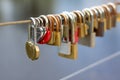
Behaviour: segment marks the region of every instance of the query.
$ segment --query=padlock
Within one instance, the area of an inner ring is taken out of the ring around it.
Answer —
[[[59,21],[54,15],[50,15],[53,20],[55,25],[53,26],[55,26],[54,29],[53,33],[54,33],[55,42],[52,44],[55,46],[60,46],[61,42],[60,37],[61,39],[60,30],[60,22]]]
[[[85,23],[89,26],[88,35],[83,38],[82,37],[79,41],[80,44],[86,46],[90,47],[94,47],[95,45],[95,32],[93,32],[94,26],[94,15],[92,11],[86,8],[86,9],[83,10],[84,13],[86,18],[85,17],[86,21]]]
[[[85,35],[81,38],[84,38],[87,34],[88,36],[88,31],[89,27],[85,22],[85,14],[81,11],[77,11],[82,17],[81,30],[81,34],[83,34]]]
[[[94,30],[95,32],[98,28],[98,19],[99,15],[98,17],[99,14],[97,10],[96,11],[95,7],[92,7],[91,10],[93,12],[94,16]]]
[[[111,10],[112,23],[112,26],[115,27],[116,26],[117,18],[117,12],[116,5],[113,3],[108,3],[108,5],[107,5]]]
[[[75,33],[76,29],[75,31],[76,28],[74,27],[78,27],[76,25],[76,21],[75,23],[76,19],[75,21],[76,18],[72,13],[64,12],[69,18],[69,23],[70,31],[71,35],[70,33],[71,38],[70,36],[71,40],[70,38],[71,44],[71,53],[68,57],[67,55],[67,58],[75,60],[76,58],[77,60],[78,54],[78,48],[77,44],[78,44],[76,41]]]
[[[79,39],[85,35],[82,35],[81,37],[81,28],[82,20],[82,16],[77,12],[79,11],[73,11],[73,12],[77,17],[77,22],[76,20],[77,24],[77,31],[78,29],[77,33],[78,31],[77,35],[79,38]]]
[[[39,41],[40,44],[44,44],[48,43],[51,37],[51,32],[49,28],[48,28],[46,33],[44,37],[43,36],[42,40]]]
[[[74,33],[75,43],[78,43],[79,38],[78,34],[78,30],[77,21],[77,15],[72,12],[70,12],[70,13],[74,19],[74,23],[73,21],[74,25],[73,23],[74,27],[73,31],[74,29]]]
[[[78,41],[77,42],[78,38],[77,31],[76,19],[76,15],[72,13],[66,12],[64,12],[69,18],[71,22],[69,22],[69,28],[70,26],[69,33],[71,36],[70,35],[69,40],[73,43],[77,43]],[[71,20],[72,18],[72,22]],[[73,20],[73,18],[74,18],[74,19]]]
[[[68,42],[67,43],[70,48],[67,48],[67,49],[70,49],[70,53],[69,54],[59,53],[59,56],[64,57],[64,58],[73,59],[74,60],[77,59],[77,56],[78,56],[78,51],[77,51],[78,49],[77,49],[77,43],[75,43],[75,34],[74,33],[75,31],[74,31],[74,27],[75,27],[74,25],[76,24],[74,22],[75,20],[74,16],[71,15],[71,14],[69,14],[68,12],[64,12],[63,14],[67,16],[67,22],[69,22],[69,29],[71,29],[71,30],[68,31],[72,34],[69,34],[69,36],[72,36],[70,37],[72,39],[70,40],[71,42],[68,41],[69,40],[69,38],[67,39]],[[73,43],[71,44],[71,43]],[[67,51],[67,52],[69,52]],[[73,29],[73,30],[72,29]],[[74,38],[74,39],[73,38]]]
[[[49,24],[48,23],[48,19],[45,15],[41,15],[39,18],[43,19],[43,23],[42,26],[39,26],[46,30],[45,32],[46,32],[44,36],[43,35],[42,39],[39,39],[38,42],[40,44],[44,44],[48,43],[51,37],[51,32],[49,28],[48,29]]]
[[[44,22],[43,21],[40,17],[40,20],[38,17],[36,18],[35,19],[38,24],[37,25],[37,31],[36,29],[37,33],[37,43],[45,36],[46,32],[46,28],[42,27],[44,26],[40,24]],[[31,33],[32,40],[34,40],[34,28],[31,27],[30,31]]]
[[[40,52],[39,47],[37,45],[37,30],[36,32],[37,28],[38,24],[37,24],[35,19],[31,17],[30,19],[32,20],[32,24],[30,25],[29,23],[28,32],[28,41],[26,43],[26,52],[28,57],[32,60],[37,60],[39,58]],[[32,43],[31,36],[31,31],[30,33],[31,30],[29,29],[33,28],[34,30],[34,40]]]
[[[99,6],[98,8],[97,6],[96,10],[98,11],[99,15],[98,19],[97,17],[98,21],[98,29],[95,30],[96,34],[96,36],[101,37],[105,36],[104,35],[105,30],[104,26],[105,28],[104,23],[104,17],[105,17],[104,13]]]
[[[68,57],[71,53],[71,43],[69,39],[69,17],[67,16],[63,13],[62,14],[61,13],[59,17],[61,20],[61,45],[59,47],[59,56],[66,58],[68,58],[67,55]]]
[[[49,42],[46,44],[50,45],[53,45],[55,41],[55,39],[54,35],[55,37],[54,32],[54,22],[50,15],[46,16],[48,17],[49,23],[49,27],[51,34],[51,36]]]
[[[107,5],[102,5],[102,7],[104,10],[106,16],[107,22],[107,29],[111,29],[112,27],[112,18],[110,12],[111,14],[111,11]]]

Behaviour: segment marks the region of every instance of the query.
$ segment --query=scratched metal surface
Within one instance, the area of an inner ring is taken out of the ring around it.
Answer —
[[[96,47],[94,48],[90,48],[79,45],[79,56],[78,60],[73,61],[71,60],[65,59],[58,56],[58,48],[56,47],[45,45],[39,45],[41,53],[40,58],[39,60],[33,62],[27,58],[24,47],[24,44],[27,39],[27,30],[26,25],[17,25],[5,27],[0,27],[0,76],[0,80],[51,80],[58,80],[78,70],[83,68],[92,63],[96,62],[96,61],[115,53],[116,52],[120,51],[120,27],[120,23],[117,23],[117,27],[112,29],[111,30],[106,32],[104,37],[102,38],[96,38]],[[51,5],[44,5],[46,4],[48,0],[42,2],[38,1],[39,2],[36,1],[34,6],[30,6],[32,5],[32,0],[17,0],[15,3],[15,0],[0,0],[0,20],[1,22],[21,19],[25,19],[30,16],[35,15],[33,16],[38,16],[43,13],[45,14],[52,13],[59,13],[63,11],[68,11],[77,10],[77,9],[81,10],[84,8],[88,8],[96,5],[100,5],[104,3],[111,1],[113,2],[114,0],[85,0],[51,0]],[[120,78],[120,68],[119,70],[120,65],[119,60],[120,62],[120,56],[118,56],[118,57],[103,64],[99,66],[89,70],[86,72],[79,75],[75,76],[69,80],[119,80]],[[39,3],[40,4],[42,5],[40,7]],[[37,12],[32,12],[35,11]]]

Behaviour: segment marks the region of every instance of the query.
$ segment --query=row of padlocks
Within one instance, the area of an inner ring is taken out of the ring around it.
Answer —
[[[32,17],[30,18],[32,22],[32,23],[29,24],[28,31],[28,39],[26,43],[26,52],[28,57],[32,60],[36,60],[38,59],[40,55],[40,51],[38,45],[39,44],[45,44],[53,46],[58,46],[59,50],[58,52],[59,56],[70,59],[77,59],[78,53],[78,44],[80,44],[89,47],[94,47],[95,45],[95,37],[103,37],[105,32],[108,30],[109,30],[116,26],[116,19],[117,15],[116,6],[114,3],[108,3],[108,4],[100,6],[98,6],[90,8],[83,9],[82,11],[78,10],[70,12],[64,11],[66,12],[60,13],[62,14],[41,15],[38,17]]]

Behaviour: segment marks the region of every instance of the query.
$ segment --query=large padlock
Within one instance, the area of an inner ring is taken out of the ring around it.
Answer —
[[[78,50],[77,52],[78,48],[77,50],[77,44],[75,38],[75,28],[74,30],[75,26],[73,25],[75,25],[74,21],[75,23],[75,17],[73,16],[74,15],[67,12],[62,13],[67,16],[67,19],[69,23],[69,29],[70,27],[69,32],[70,34],[68,35],[72,37],[69,37],[70,41],[70,43],[68,40],[70,48],[68,49],[70,49],[70,53],[69,54],[65,54],[61,53],[58,55],[65,58],[76,60],[74,59],[77,59],[78,55]],[[71,39],[70,40],[70,38],[71,38]],[[68,44],[68,43],[67,42],[67,44]]]
[[[37,24],[35,19],[31,17],[32,22],[31,26],[29,23],[28,32],[28,41],[26,43],[26,52],[28,57],[32,60],[37,60],[39,58],[40,52],[39,47],[37,45],[37,30],[36,32],[37,28],[37,25],[39,24]],[[34,30],[34,34],[33,32],[34,35],[34,39],[32,43],[31,36],[31,28],[35,29]]]

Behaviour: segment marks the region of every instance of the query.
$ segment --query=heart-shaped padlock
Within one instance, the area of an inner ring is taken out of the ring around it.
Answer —
[[[39,37],[39,39],[37,41],[38,44],[45,44],[49,41],[51,37],[51,33],[49,28],[48,27],[48,18],[44,15],[42,15],[38,18],[41,19],[42,22],[43,20],[41,28],[43,29],[43,32],[45,32],[43,36],[41,37]],[[41,32],[41,31],[40,30],[40,32]]]
[[[49,43],[49,41],[51,37],[51,32],[48,28],[47,31],[45,35],[42,39],[37,42],[40,44],[46,44],[48,41]]]

